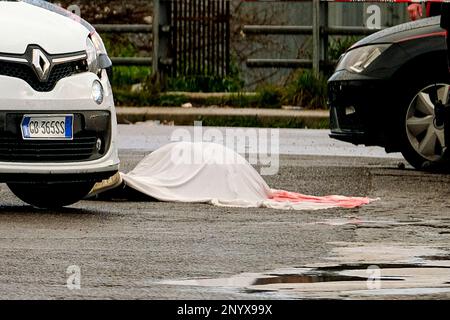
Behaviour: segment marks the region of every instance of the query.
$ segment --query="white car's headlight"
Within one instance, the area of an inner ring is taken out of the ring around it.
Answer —
[[[353,72],[360,73],[369,67],[386,49],[390,47],[390,44],[379,44],[375,45],[372,45],[360,47],[352,50],[346,53],[340,60],[336,69],[337,70],[343,70],[345,69]]]
[[[101,70],[109,67],[112,65],[111,61],[108,56],[105,46],[99,34],[93,31],[87,39],[87,48],[86,46],[88,68],[90,72],[94,73],[99,74]]]
[[[107,52],[103,41],[99,34],[96,32],[92,33],[91,33],[90,37],[96,49],[98,54],[107,54]]]
[[[93,42],[90,38],[87,38],[87,47],[86,51],[87,55],[87,59],[88,69],[89,71],[97,74],[99,72],[98,53],[98,52]]]

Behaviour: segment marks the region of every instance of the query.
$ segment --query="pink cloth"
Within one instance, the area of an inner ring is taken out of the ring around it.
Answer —
[[[354,208],[369,204],[376,200],[365,197],[349,197],[333,195],[331,196],[321,196],[323,197],[315,196],[305,195],[298,193],[291,192],[279,190],[280,191],[273,191],[269,199],[281,203],[285,202],[294,203],[312,203],[321,204],[339,207],[346,208]]]

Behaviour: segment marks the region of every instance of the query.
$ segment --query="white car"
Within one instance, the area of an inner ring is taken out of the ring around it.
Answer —
[[[44,208],[58,208],[76,203],[88,194],[96,182],[109,178],[118,172],[119,164],[117,145],[117,123],[112,91],[107,72],[112,65],[101,39],[92,26],[76,16],[61,8],[41,0],[0,1],[0,183],[7,183],[12,192],[22,200],[34,206]]]

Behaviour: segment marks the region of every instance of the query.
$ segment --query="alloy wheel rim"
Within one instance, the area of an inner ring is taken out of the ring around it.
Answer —
[[[411,145],[420,156],[430,161],[437,161],[442,158],[443,149],[445,144],[444,128],[436,125],[435,112],[435,105],[431,98],[435,92],[437,97],[443,104],[448,104],[450,85],[439,83],[427,87],[423,89],[415,96],[410,105],[406,117],[406,129],[408,138]]]

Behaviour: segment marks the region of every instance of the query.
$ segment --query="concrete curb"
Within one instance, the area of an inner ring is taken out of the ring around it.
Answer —
[[[159,121],[162,123],[168,123],[176,125],[191,126],[196,121],[201,121],[204,126],[256,127],[302,128],[329,128],[329,112],[324,110],[294,110],[272,109],[238,108],[191,108],[169,107],[119,107],[117,110],[117,116],[119,124],[129,124],[146,121]]]

